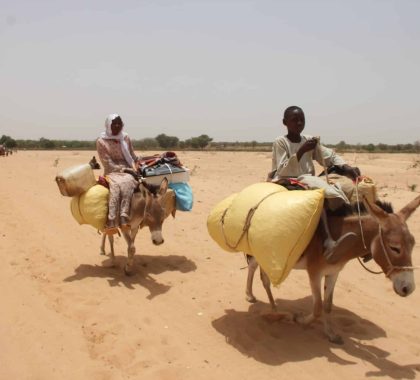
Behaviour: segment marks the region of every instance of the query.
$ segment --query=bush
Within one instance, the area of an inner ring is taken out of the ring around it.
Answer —
[[[170,148],[174,148],[178,146],[179,139],[177,138],[179,137],[172,136],[168,136],[165,134],[159,134],[155,139],[158,143],[161,148],[165,149]]]

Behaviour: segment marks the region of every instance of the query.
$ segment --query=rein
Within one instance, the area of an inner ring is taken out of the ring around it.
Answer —
[[[356,192],[356,201],[357,205],[358,217],[359,224],[361,235],[363,246],[366,251],[369,252],[366,245],[361,219],[360,202],[358,188],[359,178],[356,178],[355,188]],[[374,271],[368,268],[359,257],[357,257],[358,261],[363,268],[367,271],[373,274],[378,274],[378,275],[383,273],[383,271]]]
[[[358,186],[359,179],[357,177],[356,179],[355,187],[356,191],[357,206],[358,212],[358,217],[361,235],[362,240],[364,249],[368,252],[369,252],[366,245],[361,219],[360,203],[359,199]],[[358,261],[363,268],[367,271],[373,274],[381,274],[384,272],[382,271],[377,272],[370,269],[364,264],[360,258],[361,257],[357,257]],[[322,162],[322,164],[326,178],[327,183],[329,183],[328,178],[328,172],[325,161],[320,148],[319,149],[320,153]],[[320,138],[318,137],[319,144],[316,145],[320,147]],[[388,260],[390,259],[387,256]]]

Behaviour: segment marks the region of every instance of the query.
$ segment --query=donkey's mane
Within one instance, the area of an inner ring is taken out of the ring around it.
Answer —
[[[160,189],[160,185],[156,185],[148,184],[144,182],[141,184],[151,193],[155,196],[157,196],[159,189]]]
[[[327,210],[327,214],[330,216],[340,216],[345,217],[343,216],[357,215],[359,211],[358,212],[360,206],[360,210],[361,214],[367,214],[367,210],[363,203],[359,201],[359,204],[349,205],[344,205],[336,210],[332,211],[331,210]],[[374,203],[378,206],[383,210],[388,213],[392,213],[394,212],[392,204],[388,202],[378,200]]]

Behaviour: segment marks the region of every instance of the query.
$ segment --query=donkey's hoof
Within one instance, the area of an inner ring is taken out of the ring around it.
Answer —
[[[106,255],[105,251],[100,251],[100,255]]]
[[[124,270],[125,275],[130,276],[133,274],[132,267],[127,265],[125,265]]]
[[[343,345],[344,343],[344,342],[343,338],[339,335],[332,335],[334,336],[329,336],[328,338],[330,342],[338,345]]]
[[[257,301],[258,300],[254,297],[256,296],[250,295],[246,295],[246,301],[248,301],[250,303],[256,303]]]

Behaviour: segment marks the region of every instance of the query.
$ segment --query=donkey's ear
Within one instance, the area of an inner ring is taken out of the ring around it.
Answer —
[[[140,187],[141,194],[143,198],[146,198],[148,194],[149,191],[148,190],[144,184],[141,184]]]
[[[175,194],[173,190],[168,190],[170,191],[167,191],[163,198],[164,200],[165,219],[170,215],[174,216],[175,218],[176,210],[176,201]]]
[[[373,217],[380,223],[384,222],[388,217],[388,216],[387,212],[383,210],[378,206],[370,201],[364,196],[363,197],[363,203],[370,215]]]
[[[168,188],[168,181],[166,177],[165,176],[160,185],[159,191],[159,195],[162,196],[165,194]]]
[[[397,214],[405,221],[406,221],[417,208],[420,204],[420,195],[413,200],[400,210]]]

